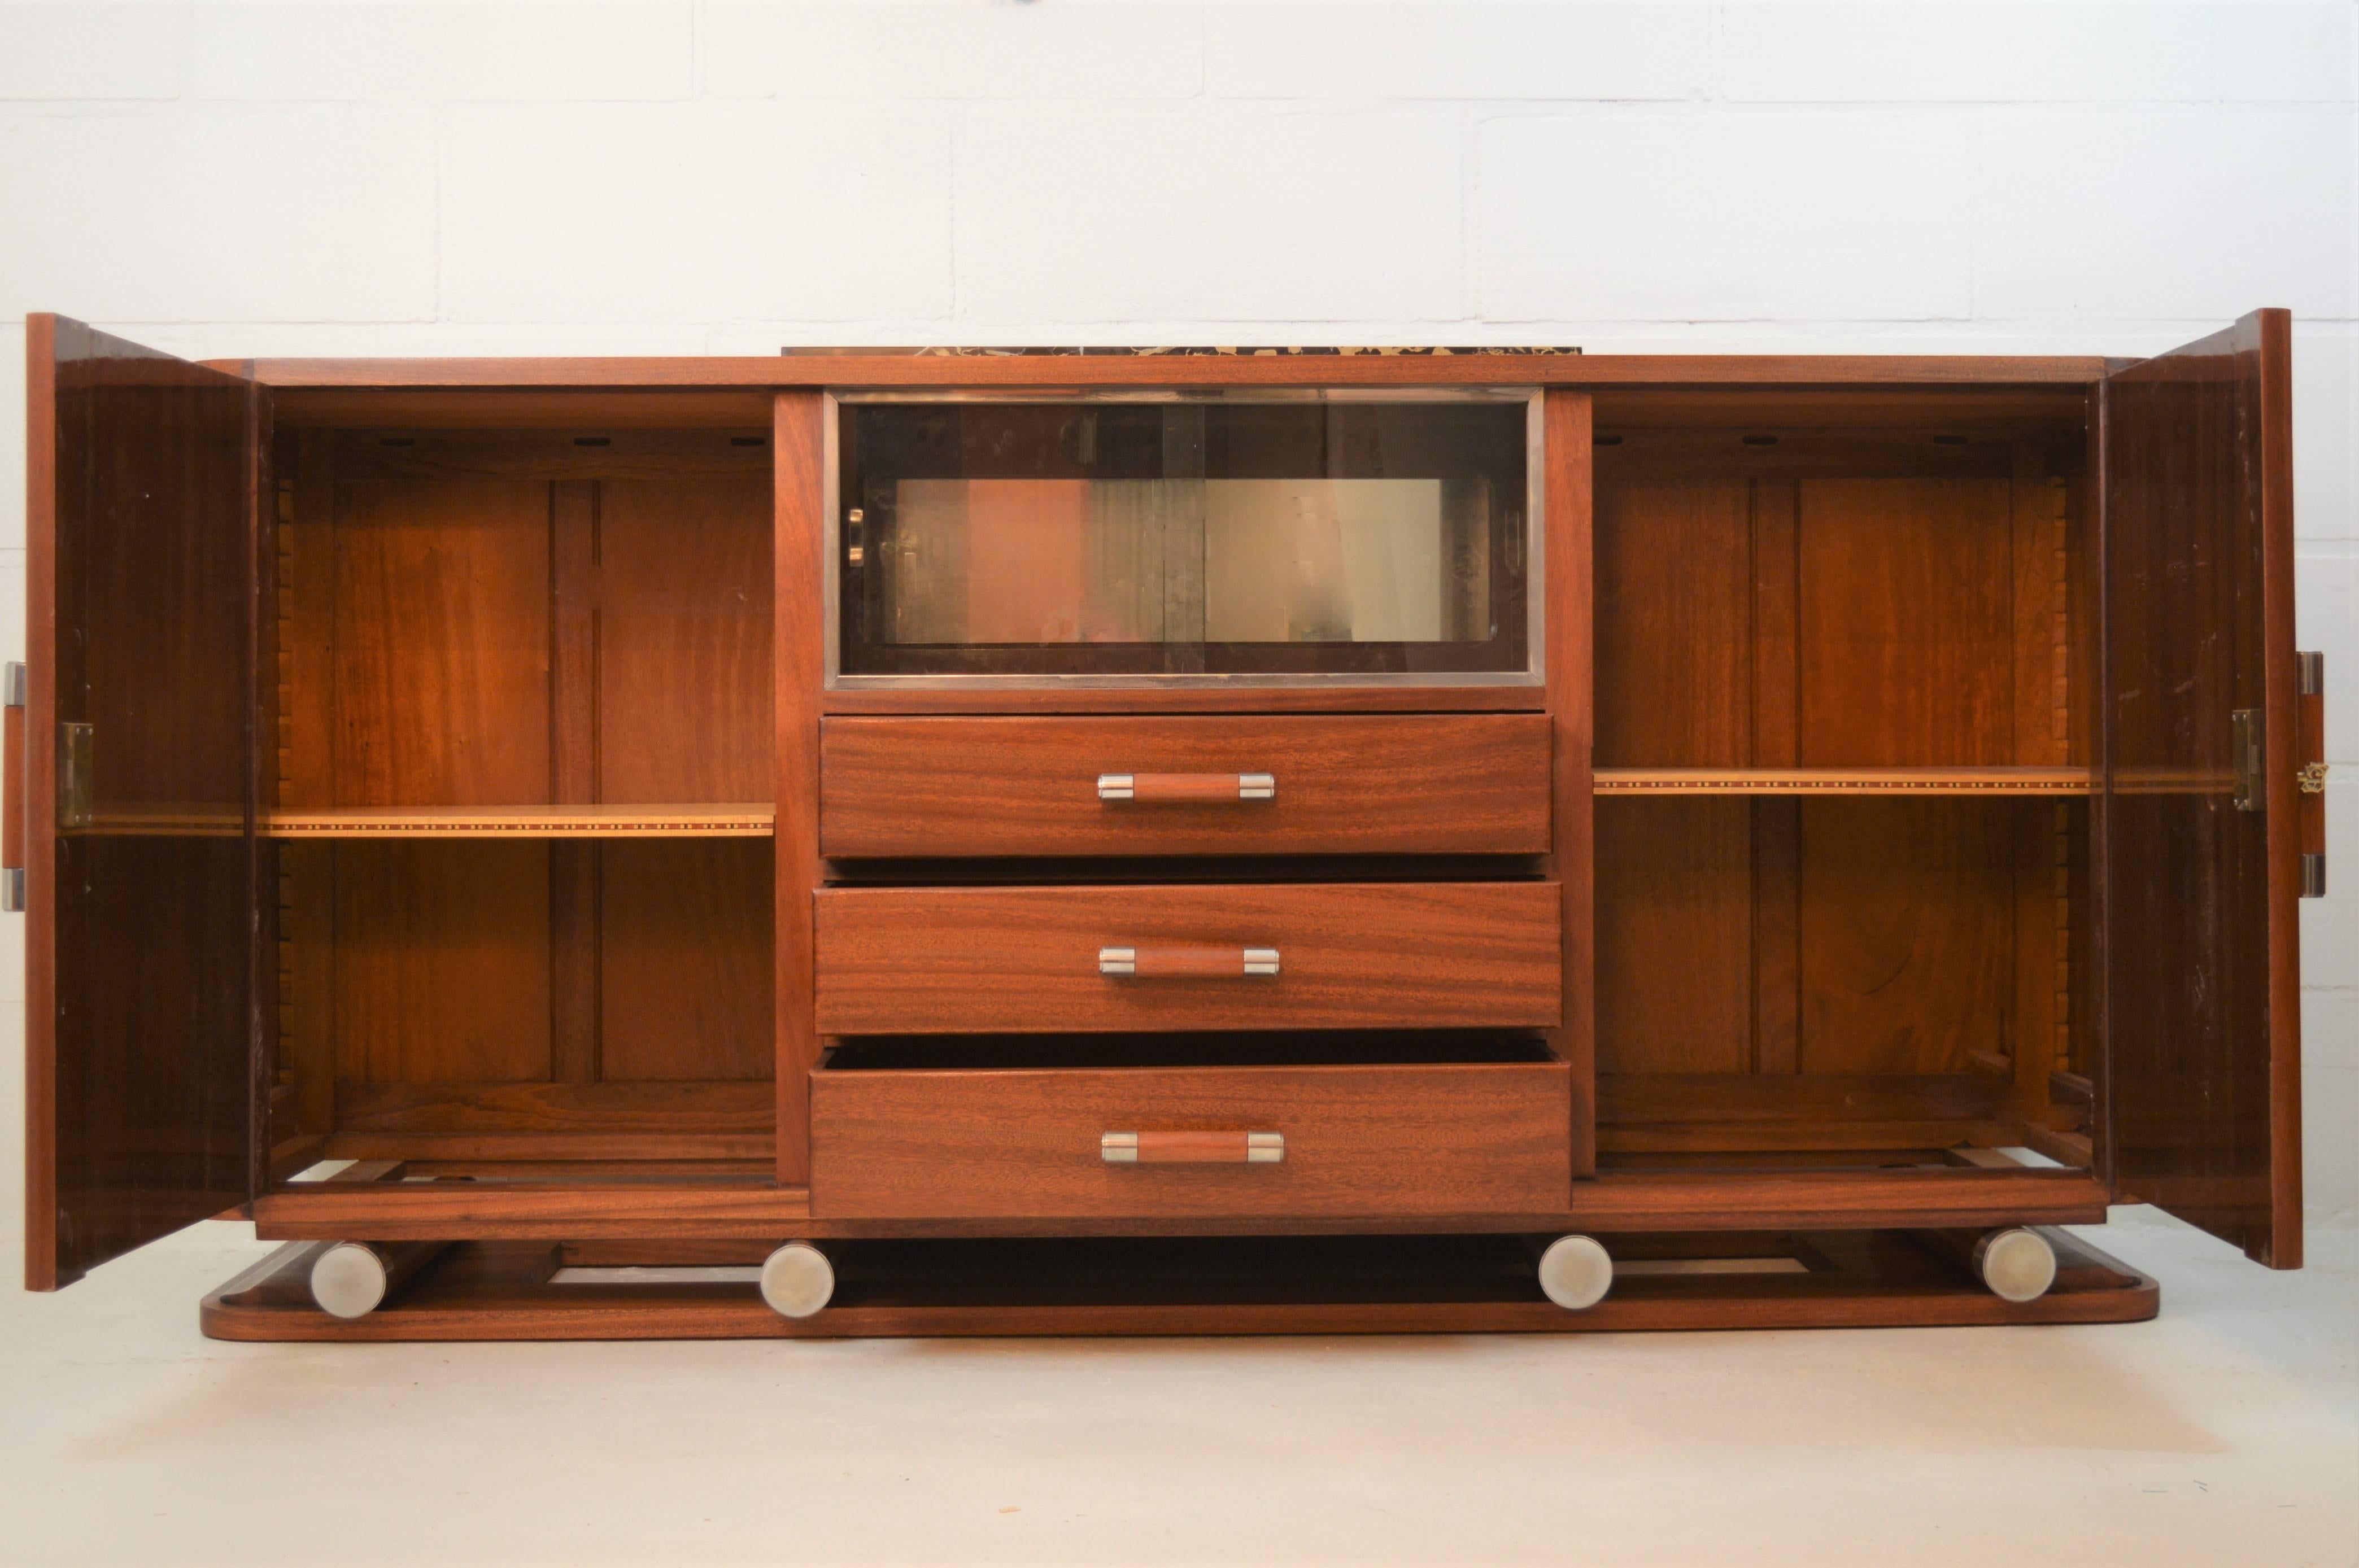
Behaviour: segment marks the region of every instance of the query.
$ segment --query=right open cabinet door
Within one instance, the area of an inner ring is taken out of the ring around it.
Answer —
[[[2215,335],[2111,374],[2103,394],[2104,562],[2103,786],[2099,802],[2103,877],[2106,1135],[2099,1141],[2118,1201],[2150,1201],[2277,1267],[2299,1267],[2301,1258],[2299,973],[2299,737],[2293,615],[2289,313],[2266,309]]]

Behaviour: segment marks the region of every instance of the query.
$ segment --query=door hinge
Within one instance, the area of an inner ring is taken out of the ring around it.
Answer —
[[[89,827],[94,819],[94,744],[93,727],[88,723],[61,723],[59,728],[57,796],[57,824],[60,829]]]
[[[2266,809],[2265,764],[2265,740],[2262,710],[2256,708],[2234,709],[2232,715],[2232,763],[2234,774],[2234,805],[2238,811],[2258,813]]]

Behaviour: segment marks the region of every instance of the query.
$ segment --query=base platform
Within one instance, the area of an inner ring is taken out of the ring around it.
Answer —
[[[2055,1285],[2038,1301],[2010,1304],[1908,1232],[1608,1237],[1616,1275],[1607,1298],[1583,1313],[1561,1310],[1540,1294],[1531,1243],[1498,1236],[934,1240],[869,1240],[829,1245],[838,1281],[832,1304],[805,1320],[784,1319],[763,1303],[754,1276],[766,1248],[735,1243],[455,1243],[364,1318],[337,1319],[311,1302],[310,1264],[327,1243],[290,1243],[205,1298],[200,1314],[203,1334],[222,1340],[351,1342],[1006,1336],[1097,1336],[1592,1332],[2115,1323],[2152,1319],[2160,1303],[2156,1281],[2060,1231],[2043,1229],[2060,1261]]]

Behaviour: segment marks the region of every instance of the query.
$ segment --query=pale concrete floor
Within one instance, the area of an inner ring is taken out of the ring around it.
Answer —
[[[2164,1317],[2151,1325],[2094,1328],[1367,1339],[734,1343],[331,1347],[212,1344],[196,1333],[196,1299],[261,1250],[231,1225],[207,1224],[104,1269],[63,1294],[0,1298],[0,1562],[335,1563],[1391,1562],[2309,1563],[2359,1562],[2359,1232],[2314,1233],[2310,1271],[2276,1275],[2147,1210],[2123,1210],[2097,1241],[2163,1278]]]

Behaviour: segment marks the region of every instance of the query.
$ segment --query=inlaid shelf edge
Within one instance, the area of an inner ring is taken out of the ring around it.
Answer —
[[[517,806],[364,808],[321,810],[274,810],[265,815],[259,827],[266,837],[288,838],[328,837],[462,838],[487,836],[545,838],[769,837],[773,831],[776,808],[766,804],[576,806]]]
[[[2093,788],[2091,770],[2081,767],[1971,767],[1967,768],[1825,769],[1595,769],[1593,786],[1597,795],[1691,794],[1776,795],[1826,794],[1862,795],[1890,794],[1978,795],[1984,794],[2047,795],[2087,794]]]

